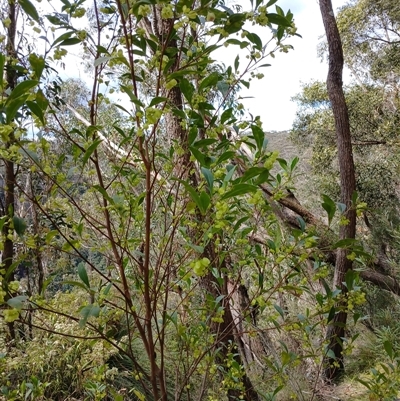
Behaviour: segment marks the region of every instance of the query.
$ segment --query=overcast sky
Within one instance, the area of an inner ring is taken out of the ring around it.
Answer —
[[[312,80],[325,80],[328,66],[317,57],[317,46],[319,39],[324,33],[324,29],[317,0],[279,0],[278,4],[285,10],[289,9],[293,12],[298,31],[302,38],[294,38],[287,42],[294,46],[294,50],[287,53],[278,54],[275,59],[271,59],[267,62],[273,65],[270,67],[261,69],[265,76],[261,81],[254,82],[247,94],[243,91],[243,96],[254,96],[254,99],[247,99],[244,106],[254,115],[261,115],[263,123],[263,128],[268,131],[274,130],[278,131],[290,129],[296,112],[296,104],[289,100],[301,90],[301,83],[306,83]],[[346,4],[347,0],[332,0],[334,9]]]

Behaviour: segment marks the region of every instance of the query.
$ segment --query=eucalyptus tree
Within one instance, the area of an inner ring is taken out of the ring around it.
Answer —
[[[396,177],[398,162],[397,149],[398,127],[398,79],[396,54],[398,43],[398,6],[392,2],[353,1],[338,11],[337,22],[343,47],[344,61],[352,73],[355,82],[344,88],[349,127],[347,145],[349,159],[354,159],[356,174],[350,179],[352,168],[348,162],[346,168],[343,150],[337,144],[338,126],[337,111],[329,86],[331,78],[328,77],[328,91],[324,83],[314,82],[304,85],[303,90],[296,98],[299,104],[297,119],[294,125],[293,135],[297,142],[312,149],[312,163],[322,191],[335,199],[340,199],[353,214],[353,218],[341,223],[341,231],[354,227],[355,212],[360,216],[358,220],[359,227],[357,236],[362,243],[374,256],[369,264],[372,269],[362,271],[360,276],[382,288],[399,295],[394,261],[398,260],[398,245],[395,232],[398,210],[398,181]],[[327,42],[320,47],[324,53],[329,46],[329,67],[336,73],[339,84],[341,79],[340,65],[332,54],[330,39],[327,32]],[[336,366],[333,358],[326,376],[336,375],[342,366]],[[346,293],[347,283],[335,273],[336,286]],[[340,361],[341,343],[337,344],[336,361]],[[334,319],[333,323],[342,338],[344,332]],[[350,188],[347,194],[347,202],[343,200],[344,186]],[[359,200],[350,195],[356,188]],[[352,232],[347,238],[354,236],[356,232]],[[350,175],[345,179],[341,173]],[[345,319],[345,312],[340,314]]]

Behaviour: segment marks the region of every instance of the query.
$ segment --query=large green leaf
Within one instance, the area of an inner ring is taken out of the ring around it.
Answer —
[[[88,276],[86,271],[85,264],[82,262],[78,264],[77,268],[78,270],[78,274],[83,283],[89,288],[90,288],[90,285]]]
[[[27,93],[34,87],[38,85],[39,81],[35,80],[25,80],[27,81],[20,82],[12,91],[9,96],[7,100],[7,104],[8,103]]]
[[[219,80],[219,73],[215,72],[212,73],[203,79],[199,86],[199,92],[200,92],[206,88],[217,84]]]
[[[267,16],[270,23],[284,27],[291,27],[292,24],[284,17],[278,14],[272,13],[268,13]]]
[[[254,139],[255,139],[258,150],[261,150],[263,147],[264,140],[265,134],[263,130],[259,127],[256,125],[252,125],[251,128],[253,135]]]
[[[81,42],[82,42],[82,40],[78,38],[69,38],[64,40],[58,45],[61,46],[68,46],[75,45]]]
[[[66,39],[70,38],[75,32],[73,31],[69,31],[65,33],[64,33],[61,35],[53,42],[52,47],[53,47]]]
[[[226,199],[246,194],[253,193],[258,189],[258,187],[254,185],[242,183],[243,184],[238,184],[234,186],[231,190],[224,194],[221,199]]]
[[[13,225],[14,229],[17,234],[17,235],[22,236],[24,233],[27,227],[27,225],[24,219],[15,215],[13,217]]]
[[[179,81],[179,86],[183,94],[188,101],[190,103],[191,103],[193,95],[195,91],[195,89],[193,85],[190,81],[185,78],[181,78]]]
[[[39,22],[39,16],[37,11],[34,5],[28,0],[20,0],[18,1],[21,7],[26,14],[31,17],[34,21]]]
[[[45,123],[44,118],[44,114],[42,110],[36,102],[30,101],[26,101],[26,104],[32,113],[36,115],[39,119],[42,124],[44,125]]]
[[[23,304],[28,298],[28,296],[24,295],[21,295],[14,297],[7,300],[7,304],[11,307],[16,309],[21,310],[23,306]]]
[[[210,203],[210,198],[207,193],[206,194],[203,190],[200,196],[195,189],[189,184],[186,182],[182,180],[177,180],[182,183],[193,201],[199,209],[202,215],[204,215]]]
[[[334,201],[328,196],[326,195],[322,195],[323,201],[322,206],[327,213],[328,215],[328,219],[330,225],[335,214],[336,210],[336,205]]]
[[[263,46],[262,42],[260,38],[257,34],[253,33],[248,33],[246,37],[255,45],[256,49],[261,51]]]
[[[11,102],[7,102],[5,113],[6,113],[6,119],[7,123],[11,123],[14,119],[16,115],[19,110],[25,103],[25,102],[29,95],[27,94],[22,96],[21,96],[16,99],[12,100]]]
[[[35,77],[39,80],[45,67],[45,61],[43,57],[42,56],[38,56],[34,53],[31,53],[28,58],[32,68],[35,73]]]
[[[102,141],[102,140],[98,138],[99,139],[94,140],[92,144],[88,147],[84,154],[83,159],[82,158],[83,165],[85,165],[93,153],[97,148]]]
[[[38,89],[36,95],[36,102],[41,109],[42,111],[46,111],[47,107],[48,107],[49,103],[47,99],[43,93],[41,89]]]
[[[208,169],[204,167],[201,167],[201,170],[205,178],[206,179],[210,194],[212,194],[213,190],[213,186],[214,178],[212,173],[211,170]]]

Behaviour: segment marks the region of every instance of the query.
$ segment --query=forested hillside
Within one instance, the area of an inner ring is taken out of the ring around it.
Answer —
[[[0,63],[0,235],[0,400],[274,401],[301,400],[396,400],[400,395],[400,314],[399,145],[400,7],[394,0],[353,0],[337,11],[329,0],[318,1],[326,34],[318,50],[326,62],[327,82],[307,82],[295,98],[299,110],[291,132],[267,132],[261,117],[245,110],[240,90],[256,86],[278,53],[294,51],[290,42],[298,33],[293,13],[279,6],[279,0],[239,2],[212,0],[99,0],[54,1],[14,0],[1,2]],[[71,69],[71,56],[80,58],[80,78],[66,79],[63,70]],[[223,46],[235,54],[230,65],[216,61]],[[351,82],[343,87],[343,66],[352,72]]]

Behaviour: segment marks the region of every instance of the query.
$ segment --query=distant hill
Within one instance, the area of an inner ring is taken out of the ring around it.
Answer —
[[[296,196],[304,206],[315,206],[315,189],[318,187],[312,174],[312,169],[310,164],[311,158],[311,149],[302,149],[291,140],[290,133],[289,131],[283,131],[281,132],[266,132],[265,134],[268,139],[268,147],[271,151],[275,150],[279,150],[279,157],[289,161],[295,157],[299,157],[299,162],[297,166],[294,180],[295,192],[294,190]]]

